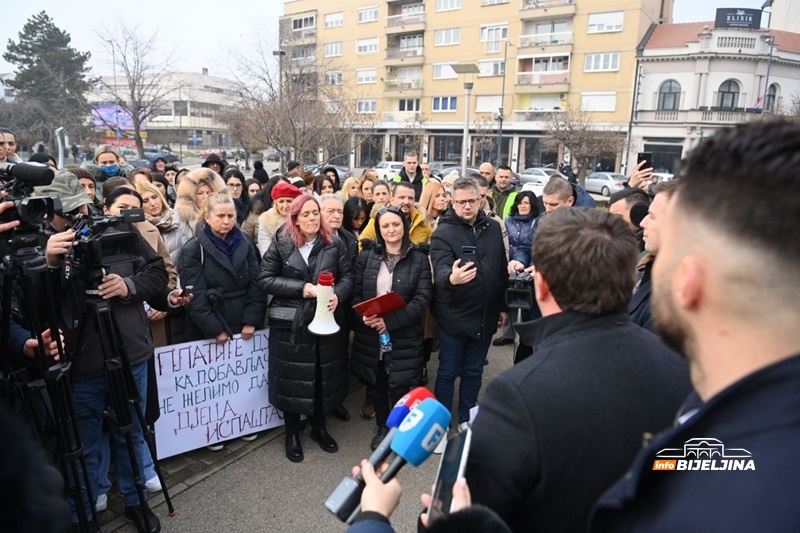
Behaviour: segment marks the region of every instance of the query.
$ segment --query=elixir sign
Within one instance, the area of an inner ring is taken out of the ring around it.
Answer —
[[[219,344],[213,339],[162,347],[155,349],[155,360],[161,415],[156,424],[156,433],[159,459],[165,458],[216,443],[283,425],[283,414],[269,403],[267,378],[268,366],[268,330],[260,330],[248,341],[237,335],[224,344]]]
[[[761,10],[753,9],[729,8],[719,8],[716,12],[715,28],[753,29],[759,29],[761,25]]]

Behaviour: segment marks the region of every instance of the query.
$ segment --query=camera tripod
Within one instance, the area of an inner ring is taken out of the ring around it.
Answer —
[[[52,436],[56,441],[56,460],[64,479],[77,481],[69,484],[68,495],[75,502],[81,531],[97,530],[99,525],[90,486],[90,479],[72,397],[70,374],[72,363],[68,360],[58,332],[55,310],[52,299],[45,297],[41,301],[58,350],[58,362],[48,360],[43,332],[47,329],[41,320],[37,303],[34,297],[34,287],[39,295],[45,296],[53,294],[46,262],[35,246],[38,242],[37,235],[15,232],[10,240],[12,253],[2,258],[3,279],[1,331],[3,341],[0,353],[0,400],[13,412],[21,413],[45,448]],[[29,330],[34,333],[38,342],[35,359],[39,377],[32,380],[26,369],[11,370],[10,336],[12,297],[12,287],[15,282],[21,290],[21,304]],[[84,497],[91,503],[91,516],[87,514]],[[84,495],[77,480],[82,480],[88,492]]]
[[[78,336],[78,346],[83,342],[86,324],[90,322],[89,317],[94,318],[94,324],[99,334],[104,361],[104,369],[109,387],[109,401],[105,414],[114,422],[117,429],[124,437],[126,449],[146,531],[152,530],[145,497],[146,491],[142,473],[139,468],[134,440],[134,433],[137,424],[140,429],[151,456],[154,460],[154,467],[161,486],[170,517],[176,513],[160,468],[155,460],[156,454],[153,432],[146,423],[140,402],[142,398],[135,380],[120,332],[118,324],[115,319],[110,300],[104,300],[96,294],[96,290],[86,290],[85,310],[80,319],[81,324]]]

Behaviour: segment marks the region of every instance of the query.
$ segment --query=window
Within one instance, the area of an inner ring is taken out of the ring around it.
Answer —
[[[336,13],[326,14],[324,19],[325,27],[326,28],[341,27],[343,24],[343,12],[338,12]]]
[[[422,48],[423,46],[423,34],[413,34],[411,35],[404,35],[399,38],[399,49],[404,50]]]
[[[581,93],[581,110],[589,112],[611,112],[615,111],[616,105],[616,93]]]
[[[333,43],[329,43],[325,44],[324,52],[324,56],[327,57],[342,56],[342,42],[335,42]]]
[[[416,15],[424,13],[424,4],[419,3],[417,4],[406,4],[401,6],[401,15],[405,16],[409,16]]]
[[[357,76],[356,84],[362,84],[377,83],[377,68],[370,68],[368,69],[360,69],[356,70]]]
[[[328,85],[342,85],[342,71],[329,71],[325,73],[325,83]]]
[[[292,27],[293,31],[302,31],[300,30],[315,28],[316,26],[316,19],[315,15],[308,16],[297,18],[292,20]]]
[[[341,112],[341,101],[337,100],[324,100],[325,111],[330,114],[335,114]]]
[[[668,80],[659,87],[657,109],[660,110],[679,110],[681,90],[680,84],[674,80]]]
[[[459,75],[457,75],[450,66],[456,63],[442,63],[438,64],[434,64],[434,79],[457,79]]]
[[[599,53],[597,54],[587,54],[585,57],[585,63],[584,72],[596,72],[619,71],[619,53]]]
[[[505,64],[503,60],[492,60],[488,61],[479,61],[478,66],[480,70],[479,77],[494,76],[503,76],[505,73]]]
[[[587,33],[596,33],[617,32],[622,31],[623,27],[624,12],[620,11],[621,12],[614,12],[590,14],[589,16]]]
[[[449,29],[435,30],[435,45],[437,46],[456,45],[460,43],[460,28],[453,28]]]
[[[503,25],[485,26],[481,28],[481,42],[486,42],[486,53],[498,53],[501,49],[501,42],[508,39],[508,24]]]
[[[445,11],[461,9],[462,7],[462,0],[436,0],[436,11]]]
[[[396,70],[396,76],[398,79],[409,80],[418,80],[422,78],[422,67],[398,67]]]
[[[376,100],[372,99],[367,100],[357,100],[357,113],[375,113],[377,107]]]
[[[509,3],[509,0],[482,0],[482,4],[483,6],[500,4]]]
[[[770,111],[775,111],[775,104],[777,100],[778,94],[778,84],[771,84],[768,90],[766,95],[764,104],[763,109]]]
[[[738,83],[734,80],[727,80],[721,84],[718,93],[718,107],[724,110],[731,110],[738,107],[738,100],[740,91]]]
[[[418,112],[420,109],[420,99],[399,99],[399,106],[398,110],[402,112],[402,111],[413,112]]]
[[[481,95],[476,97],[476,105],[475,112],[489,112],[493,113],[498,112],[502,101],[502,96],[498,95]]]
[[[376,36],[375,38],[359,39],[356,43],[356,48],[357,54],[361,55],[366,54],[377,53],[378,49],[378,39]]]
[[[569,56],[553,56],[551,57],[540,57],[534,58],[533,65],[533,72],[561,72],[569,70]]]
[[[456,111],[457,109],[457,97],[433,97],[433,112]]]
[[[358,23],[374,22],[378,20],[378,5],[358,9]]]

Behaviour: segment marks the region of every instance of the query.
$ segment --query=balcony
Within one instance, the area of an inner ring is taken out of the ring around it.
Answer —
[[[690,123],[717,124],[735,124],[758,120],[761,116],[761,110],[740,111],[726,110],[651,110],[647,111],[637,111],[635,123],[648,123],[675,124],[681,126]]]
[[[385,61],[384,62],[386,66],[414,66],[424,64],[424,47],[405,48],[397,47],[388,47],[386,51]]]
[[[387,17],[385,33],[390,35],[394,34],[423,32],[425,29],[425,13],[404,14],[394,15]]]
[[[420,119],[420,113],[417,111],[393,111],[389,112],[383,112],[383,122],[391,122],[407,124],[414,122],[418,122]]]
[[[316,56],[308,56],[306,57],[295,57],[291,58],[292,64],[295,67],[304,67],[313,66],[316,62]]]
[[[521,11],[521,18],[526,19],[561,16],[565,16],[575,15],[576,11],[576,0],[522,0]]]
[[[521,35],[519,38],[518,48],[543,47],[549,47],[555,45],[571,45],[573,41],[573,34],[570,30],[569,32],[562,32],[535,34]]]
[[[562,116],[564,112],[563,110],[513,110],[513,119],[517,122],[536,122],[543,123],[555,117]]]
[[[423,83],[423,79],[388,79],[384,81],[384,96],[402,96],[407,97],[422,96]]]
[[[542,92],[541,90],[548,92],[567,92],[569,88],[569,80],[570,76],[569,71],[546,71],[542,72],[519,72],[517,75],[516,87],[517,92],[526,94]]]
[[[316,28],[307,28],[300,30],[292,30],[289,35],[290,39],[290,44],[295,45],[312,44],[316,42],[317,36],[317,32]]]

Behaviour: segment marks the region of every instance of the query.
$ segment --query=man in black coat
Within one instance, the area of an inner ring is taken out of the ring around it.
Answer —
[[[647,435],[668,427],[690,389],[686,364],[650,333],[633,324],[625,311],[634,282],[633,277],[614,274],[633,270],[637,256],[635,239],[620,217],[588,208],[559,209],[541,220],[533,246],[537,260],[534,281],[536,300],[544,318],[515,327],[526,344],[532,346],[535,354],[490,382],[473,425],[473,435],[466,473],[474,501],[495,510],[514,531],[583,531],[593,502],[623,472]]]
[[[418,157],[416,152],[411,151],[404,154],[403,161],[404,166],[399,173],[393,180],[394,183],[403,182],[410,183],[415,192],[415,198],[418,202],[421,196],[422,190],[427,181],[423,174],[418,162]]]
[[[659,232],[660,247],[653,271],[653,315],[657,332],[688,359],[694,388],[701,402],[697,412],[682,417],[677,426],[654,438],[635,460],[627,474],[598,501],[590,523],[591,531],[796,531],[800,522],[798,495],[800,435],[800,317],[800,186],[796,170],[800,157],[800,126],[786,121],[759,121],[720,131],[697,146],[682,162],[678,188],[668,203]]]
[[[452,407],[455,378],[461,375],[458,411],[459,426],[463,429],[469,422],[469,411],[476,403],[481,384],[484,363],[493,335],[497,331],[499,319],[504,325],[508,318],[504,298],[507,281],[507,261],[500,225],[481,210],[480,189],[476,180],[470,177],[461,177],[453,183],[451,206],[445,211],[431,240],[431,256],[434,272],[434,293],[432,312],[439,326],[439,365],[434,394],[448,409]],[[467,245],[475,250],[466,262],[462,262],[462,253]],[[440,454],[443,447],[436,447]]]

